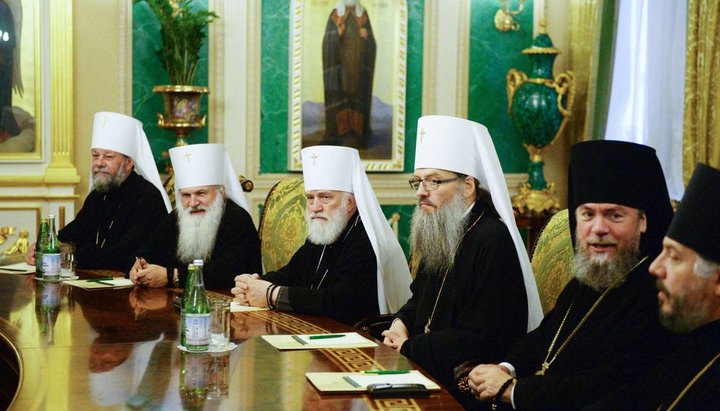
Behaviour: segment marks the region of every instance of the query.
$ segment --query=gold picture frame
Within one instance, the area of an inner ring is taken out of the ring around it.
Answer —
[[[11,59],[10,64],[0,65],[0,162],[31,162],[43,160],[43,117],[43,112],[45,97],[43,90],[43,70],[48,70],[50,66],[49,55],[50,44],[43,48],[43,39],[50,29],[51,13],[43,14],[44,9],[57,9],[57,4],[53,8],[47,0],[6,0],[0,6],[0,36],[14,40],[14,47],[0,52]],[[43,19],[42,15],[49,15],[50,19]],[[8,26],[13,30],[3,30]],[[62,52],[62,48],[53,52]],[[11,69],[11,74],[6,73]]]
[[[335,133],[327,131],[326,113],[334,119],[344,114],[327,110],[330,105],[324,86],[328,81],[324,73],[324,38],[328,37],[326,27],[331,28],[331,21],[339,22],[336,10],[337,1],[319,0],[293,0],[290,12],[290,55],[288,128],[289,132],[289,171],[301,171],[300,151],[303,147],[320,144],[345,145],[358,149],[366,171],[395,172],[404,171],[405,133],[405,106],[408,16],[406,0],[360,0],[364,12],[358,18],[358,35],[365,39],[369,36],[374,38],[374,51],[367,53],[373,55],[374,65],[370,79],[372,94],[359,104],[367,107],[367,100],[372,101],[372,108],[360,114],[353,113],[345,116],[351,124],[358,116],[370,125],[370,130],[364,132],[362,138],[344,140]],[[351,22],[344,20],[341,30],[351,26]]]

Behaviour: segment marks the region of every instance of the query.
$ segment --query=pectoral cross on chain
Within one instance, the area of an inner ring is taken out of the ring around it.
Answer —
[[[190,158],[192,155],[193,154],[189,152],[184,155],[186,158],[189,165],[190,162]]]
[[[550,364],[546,361],[541,365],[541,369],[540,369],[534,374],[540,376],[545,375],[545,373],[549,368]]]

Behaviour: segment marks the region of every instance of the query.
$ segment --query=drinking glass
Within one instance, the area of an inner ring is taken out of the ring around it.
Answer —
[[[70,278],[75,276],[75,272],[76,264],[74,253],[74,245],[71,243],[62,243],[60,247],[61,253],[61,278]]]
[[[229,300],[219,298],[210,300],[210,311],[211,315],[210,320],[210,335],[211,339],[209,349],[220,351],[226,349],[229,343],[230,329],[230,307]]]

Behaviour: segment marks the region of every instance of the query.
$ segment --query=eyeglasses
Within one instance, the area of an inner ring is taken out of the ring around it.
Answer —
[[[417,192],[421,184],[425,190],[429,191],[433,191],[438,189],[439,185],[445,183],[454,181],[460,179],[460,177],[456,177],[445,179],[441,179],[433,178],[423,179],[416,177],[409,180],[410,187]]]

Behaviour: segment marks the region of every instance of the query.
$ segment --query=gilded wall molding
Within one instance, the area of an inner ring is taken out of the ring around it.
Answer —
[[[467,0],[460,1],[457,29],[457,64],[456,75],[457,79],[456,86],[456,113],[458,117],[467,118],[468,110],[469,71],[469,42],[470,32],[471,2]]]
[[[470,0],[459,0],[452,2],[437,0],[426,0],[425,7],[423,57],[423,115],[432,114],[439,114],[456,116],[466,118],[468,109],[469,47],[471,4]]]
[[[70,183],[79,183],[80,177],[73,163],[73,137],[74,133],[73,110],[73,39],[72,2],[66,1],[49,1],[50,21],[49,46],[51,51],[49,63],[52,91],[50,95],[51,125],[50,129],[51,153],[51,159],[45,173],[45,182]]]

